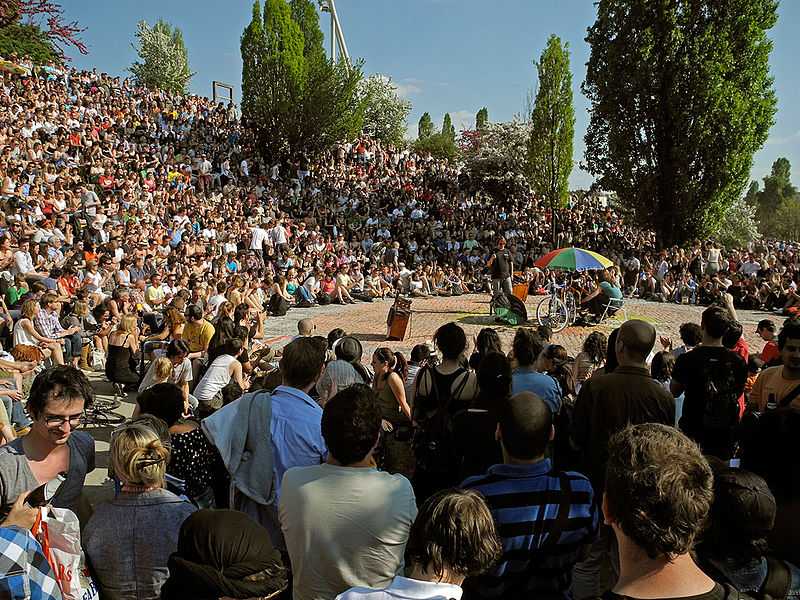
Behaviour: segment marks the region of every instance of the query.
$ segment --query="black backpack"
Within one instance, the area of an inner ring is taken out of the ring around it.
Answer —
[[[414,420],[417,424],[412,440],[412,444],[418,469],[430,473],[454,474],[458,472],[458,460],[455,454],[451,412],[450,407],[454,395],[451,389],[439,389],[433,369],[426,367],[417,374],[414,400]],[[425,371],[430,373],[431,386],[427,396],[419,393],[419,384]],[[456,392],[456,397],[470,377],[466,376],[462,380],[461,386]]]
[[[739,398],[743,391],[736,379],[735,372],[729,360],[713,357],[707,359],[703,367],[702,376],[705,387],[702,419],[703,439],[701,445],[707,452],[711,454],[732,452],[739,423]]]
[[[269,300],[268,309],[269,313],[273,316],[277,316],[278,317],[286,315],[289,309],[289,302],[279,294],[273,294]]]

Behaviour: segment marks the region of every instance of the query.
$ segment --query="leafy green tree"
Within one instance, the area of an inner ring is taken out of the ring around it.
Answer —
[[[434,134],[434,127],[433,122],[429,113],[425,112],[421,117],[418,124],[418,136],[419,140],[423,140],[428,137]]]
[[[797,193],[796,188],[792,185],[791,178],[791,165],[788,159],[781,157],[773,163],[770,175],[766,176],[763,180],[763,189],[757,194],[758,213],[761,218],[771,215],[783,204],[784,200],[793,198]]]
[[[455,160],[458,156],[458,149],[454,142],[449,135],[442,133],[434,133],[423,138],[420,138],[414,142],[413,149],[420,154],[429,154],[435,158],[442,159]]]
[[[756,207],[758,203],[758,197],[760,190],[759,185],[757,181],[752,181],[745,196],[745,199],[748,204],[754,207]]]
[[[441,130],[441,134],[447,138],[455,142],[455,128],[450,117],[449,113],[445,113]]]
[[[397,88],[389,77],[382,75],[372,75],[362,81],[358,97],[363,100],[365,104],[363,130],[371,136],[390,144],[398,145],[403,142],[406,130],[406,121],[412,107],[410,101],[402,98],[398,95]]]
[[[766,33],[776,24],[778,0],[730,0],[723,2],[628,0],[599,0],[596,20],[585,38],[592,48],[583,89],[591,104],[591,118],[586,137],[586,166],[604,190],[615,191],[622,202],[632,208],[639,223],[654,228],[662,246],[706,235],[745,190],[754,154],[765,143],[777,107],[768,60],[773,45]]]
[[[49,38],[38,26],[14,23],[0,28],[0,56],[8,57],[15,53],[20,57],[27,57],[35,64],[46,64],[50,62],[62,62],[60,57]]]
[[[537,65],[539,85],[531,118],[531,132],[528,149],[531,184],[535,191],[544,196],[552,209],[565,205],[568,198],[568,182],[573,166],[573,141],[575,120],[568,44],[563,45],[559,37],[552,35]],[[556,219],[552,219],[552,237],[556,240]]]
[[[318,60],[326,60],[326,55],[324,47],[324,35],[320,27],[319,20],[319,15],[314,1],[308,0],[289,0],[292,19],[297,23],[304,38],[304,55],[307,61]]]
[[[351,67],[342,62],[333,64],[325,58],[318,14],[313,5],[306,1],[266,0],[262,16],[260,0],[255,0],[250,23],[244,30],[241,40],[242,64],[242,111],[244,124],[255,136],[258,147],[269,160],[280,160],[299,150],[315,154],[339,140],[352,137],[360,130],[363,122],[364,102],[356,96],[363,76],[360,62]]]
[[[489,122],[489,118],[488,111],[487,107],[483,107],[477,112],[476,117],[476,130],[481,130],[485,128]]]
[[[135,35],[139,45],[133,44],[140,60],[133,63],[129,69],[138,85],[154,89],[159,89],[172,93],[183,94],[187,93],[189,81],[195,75],[190,70],[187,50],[180,29],[172,26],[160,19],[152,28],[144,21],[139,21]]]
[[[800,240],[800,202],[795,198],[785,200],[777,210],[776,217],[773,222],[773,228],[768,234],[770,238],[775,238],[795,242]]]

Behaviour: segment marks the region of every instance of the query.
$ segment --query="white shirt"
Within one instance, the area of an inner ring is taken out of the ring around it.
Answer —
[[[462,597],[463,591],[460,586],[444,583],[429,582],[397,576],[387,588],[381,589],[372,589],[355,587],[337,596],[335,600],[447,600],[451,599],[458,600]]]
[[[252,235],[251,239],[250,248],[252,250],[262,250],[264,242],[269,236],[269,233],[264,229],[260,227],[255,227],[252,231]]]
[[[35,268],[32,258],[29,252],[24,252],[20,250],[14,252],[14,264],[12,268],[12,274],[16,275],[16,274],[33,272]]]
[[[354,586],[385,588],[403,571],[403,557],[410,528],[417,514],[415,497],[409,481],[404,476],[391,474],[372,468],[358,468],[337,466],[326,464],[288,469],[283,477],[280,497],[279,516],[293,570],[293,600],[327,600]]]

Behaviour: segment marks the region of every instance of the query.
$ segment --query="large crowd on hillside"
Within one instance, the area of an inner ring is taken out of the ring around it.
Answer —
[[[360,137],[312,158],[302,153],[272,165],[259,157],[233,106],[136,88],[131,81],[92,71],[34,66],[12,57],[0,60],[0,442],[0,598],[210,599],[291,597],[301,600],[412,598],[663,598],[800,598],[800,471],[791,459],[800,431],[800,307],[797,245],[769,240],[736,250],[710,242],[659,250],[653,234],[627,224],[616,209],[592,194],[577,194],[555,215],[532,193],[499,200],[473,190],[468,177],[452,164]],[[570,282],[587,299],[600,289],[649,300],[709,305],[699,324],[683,323],[680,341],[664,339],[646,321],[628,320],[609,337],[592,331],[576,357],[552,341],[548,328],[519,328],[509,348],[492,328],[482,330],[471,349],[460,325],[446,324],[407,357],[382,346],[369,357],[347,328],[316,333],[313,306],[484,292],[514,276],[540,291],[556,276],[534,263],[555,246],[597,250],[616,265],[601,274],[583,273]],[[95,439],[85,430],[100,403],[84,371],[99,370],[135,402],[135,412],[106,439],[115,498],[91,507],[85,493],[86,476],[96,468]],[[767,318],[757,328],[766,345],[762,353],[749,353],[735,309],[765,309],[789,317],[781,328]],[[289,311],[307,311],[295,338],[281,350],[269,347],[270,320]],[[69,552],[56,542],[59,521],[80,529]]]

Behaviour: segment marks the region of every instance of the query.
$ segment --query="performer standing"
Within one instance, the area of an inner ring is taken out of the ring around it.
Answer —
[[[512,257],[510,251],[506,249],[506,238],[500,237],[497,244],[497,248],[494,254],[490,258],[487,264],[492,278],[491,283],[492,295],[499,293],[502,289],[507,295],[512,295]]]

